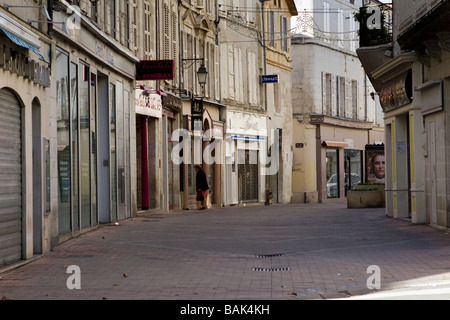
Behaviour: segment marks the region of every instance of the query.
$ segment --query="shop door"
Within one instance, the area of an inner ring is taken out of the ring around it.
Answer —
[[[344,166],[345,172],[345,191],[347,196],[347,191],[351,190],[362,181],[362,151],[354,150],[345,150],[345,162]]]
[[[436,134],[435,121],[429,123],[429,145],[430,151],[429,149],[430,161],[430,187],[431,185],[430,192],[430,223],[436,226],[437,222],[437,187],[436,156]]]
[[[15,94],[6,89],[1,89],[0,92],[0,266],[9,263],[17,261],[21,259],[22,244],[22,198],[21,194],[22,188],[22,156],[21,152],[22,148],[21,131],[21,108]]]
[[[257,162],[258,156],[258,152],[254,150],[238,150],[238,177],[239,197],[239,201],[244,202],[258,202],[258,166]]]
[[[98,190],[98,205],[99,223],[108,223],[112,221],[111,208],[111,190],[110,168],[111,166],[110,153],[109,110],[109,95],[108,78],[100,73],[98,76],[98,141],[97,149],[98,155],[98,185],[101,186]]]

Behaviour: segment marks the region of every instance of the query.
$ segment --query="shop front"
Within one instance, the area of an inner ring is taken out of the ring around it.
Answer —
[[[35,33],[18,22],[8,15],[0,12],[0,267],[31,258],[35,255],[47,252],[52,248],[48,232],[52,218],[56,213],[51,204],[51,165],[55,159],[51,157],[50,128],[50,106],[55,102],[50,94],[49,41],[47,37]]]
[[[163,207],[164,211],[178,210],[182,208],[180,192],[180,166],[175,165],[172,156],[173,147],[180,141],[173,141],[172,136],[173,132],[181,127],[181,121],[180,117],[181,113],[181,99],[176,95],[170,92],[166,92],[162,97],[162,105],[163,109],[162,114],[162,150],[164,150],[162,157],[163,161],[163,188]]]
[[[310,123],[316,125],[316,146],[317,172],[316,176],[318,189],[317,200],[319,203],[335,199],[345,199],[348,191],[352,189],[357,185],[361,183],[366,183],[368,178],[366,167],[367,163],[366,148],[367,144],[381,144],[384,140],[384,133],[376,131],[372,129],[372,123],[366,122],[338,119],[320,115],[310,117]],[[307,201],[314,201],[314,194],[309,195],[304,195],[311,197]]]
[[[182,195],[183,209],[197,209],[199,204],[196,200],[197,189],[196,188],[196,173],[194,167],[197,164],[201,165],[206,174],[209,187],[207,194],[207,207],[223,206],[223,190],[224,182],[223,178],[224,159],[223,155],[224,141],[224,124],[220,119],[220,112],[221,106],[215,103],[207,101],[202,101],[197,113],[194,111],[197,100],[184,100],[183,137],[179,145],[182,145],[182,150],[178,155],[183,159],[182,163],[179,167],[180,173],[180,188]]]
[[[151,209],[159,208],[161,201],[160,196],[162,184],[160,182],[161,137],[162,99],[161,94],[149,88],[138,86],[135,93],[136,99],[136,138],[137,190],[137,207],[138,211],[143,211]]]
[[[268,163],[268,143],[269,137],[267,129],[267,121],[266,116],[243,113],[236,111],[227,111],[227,124],[225,146],[225,159],[226,163],[225,174],[225,205],[231,205],[265,202],[265,190],[269,188],[269,177],[276,174],[278,170],[274,170],[273,174],[269,174],[266,165],[278,166],[278,150],[273,149],[273,155],[274,163]]]
[[[380,99],[385,115],[386,143],[386,152],[385,157],[386,165],[386,205],[387,215],[396,218],[410,219],[414,223],[426,223],[425,174],[424,166],[425,160],[423,151],[424,141],[424,121],[418,93],[420,89],[423,68],[421,63],[417,61],[414,53],[405,53],[397,57],[375,70],[371,75],[382,83]],[[423,87],[424,93],[427,88]]]
[[[132,147],[135,143],[134,123],[135,116],[135,84],[134,75],[137,58],[125,50],[120,48],[109,38],[104,36],[97,28],[85,28],[91,32],[77,32],[73,30],[68,34],[55,26],[54,32],[53,67],[52,82],[56,102],[52,107],[52,132],[55,142],[57,177],[55,195],[57,199],[57,218],[51,232],[58,242],[64,241],[97,227],[102,223],[111,223],[132,217],[136,212],[136,189],[134,188],[136,177],[134,170],[135,158]],[[82,25],[87,27],[93,24],[82,16]],[[57,20],[62,21],[65,16],[58,16]]]

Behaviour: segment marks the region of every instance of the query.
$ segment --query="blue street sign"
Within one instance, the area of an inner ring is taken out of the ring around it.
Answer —
[[[261,75],[261,82],[262,84],[277,83],[279,82],[279,76],[277,75]]]

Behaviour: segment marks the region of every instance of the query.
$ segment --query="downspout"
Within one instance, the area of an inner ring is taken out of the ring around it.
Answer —
[[[264,59],[263,65],[264,75],[268,74],[267,73],[267,68],[266,49],[265,30],[265,18],[264,16],[265,2],[269,0],[259,0],[262,4],[262,32],[263,52],[263,61]],[[267,85],[264,84],[264,103],[265,105],[264,109],[266,113],[268,109],[267,98]]]

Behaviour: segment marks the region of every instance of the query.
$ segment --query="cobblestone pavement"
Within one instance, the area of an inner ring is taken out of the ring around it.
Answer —
[[[232,207],[199,211],[185,211],[166,213],[148,213],[115,225],[106,225],[61,244],[51,252],[20,267],[1,274],[0,297],[17,300],[191,300],[280,300],[340,298],[368,293],[367,282],[371,274],[367,272],[368,266],[377,265],[380,269],[381,290],[400,282],[428,276],[445,279],[450,271],[450,236],[447,231],[386,217],[384,209],[347,209],[344,203],[314,204]],[[81,289],[68,290],[68,279],[74,274],[66,272],[71,265],[79,266]]]

